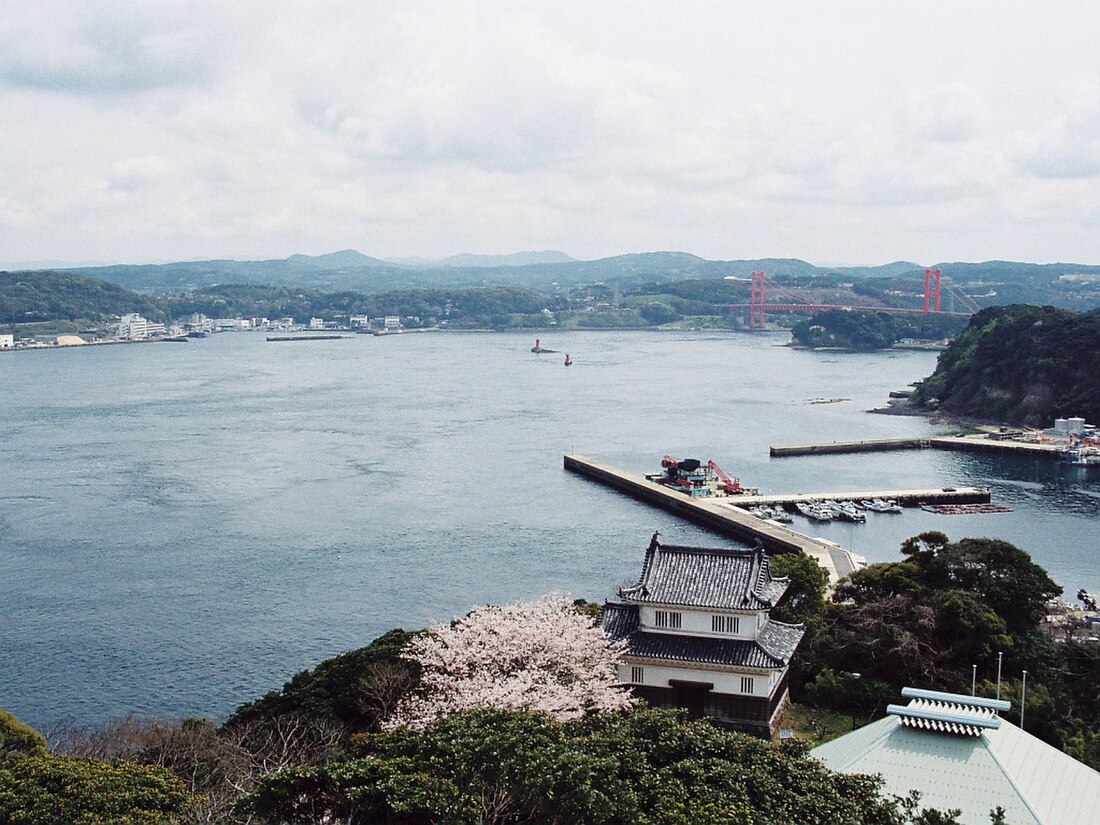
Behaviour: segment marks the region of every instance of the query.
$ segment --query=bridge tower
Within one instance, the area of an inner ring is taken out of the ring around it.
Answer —
[[[941,281],[942,273],[940,269],[926,269],[925,274],[925,287],[923,311],[927,315],[930,311],[930,305],[934,306],[931,311],[937,313],[941,312]]]
[[[750,327],[764,328],[765,324],[765,273],[761,271],[753,271],[751,275],[750,300]]]

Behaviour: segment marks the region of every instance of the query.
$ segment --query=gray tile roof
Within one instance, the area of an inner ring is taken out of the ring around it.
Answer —
[[[646,552],[641,577],[635,586],[620,589],[620,595],[624,600],[634,603],[648,603],[719,609],[764,610],[771,608],[785,592],[789,583],[787,579],[773,579],[770,574],[769,560],[763,549],[731,549],[660,545],[655,535]]]
[[[779,668],[787,665],[805,631],[803,625],[790,625],[769,620],[761,629],[756,640],[712,638],[666,633],[651,633],[639,629],[639,609],[637,605],[607,603],[601,613],[601,625],[613,640],[627,639],[627,655],[678,662],[757,668]]]

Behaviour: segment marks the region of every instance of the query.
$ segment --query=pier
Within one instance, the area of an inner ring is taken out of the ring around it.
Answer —
[[[776,523],[760,519],[748,513],[734,502],[748,506],[761,500],[760,496],[741,496],[724,498],[690,497],[645,478],[577,454],[566,454],[563,460],[565,469],[606,485],[638,499],[662,508],[710,529],[743,541],[759,541],[769,552],[804,552],[826,570],[831,585],[863,564],[863,559],[832,542],[807,536]]]
[[[770,552],[802,552],[813,558],[826,570],[831,584],[862,566],[865,560],[833,542],[805,535],[776,522],[755,517],[744,509],[755,506],[778,506],[818,502],[830,499],[838,502],[883,499],[910,506],[925,504],[981,504],[990,502],[990,490],[978,487],[759,495],[755,494],[692,497],[667,486],[578,454],[566,454],[563,459],[565,469],[606,485],[647,503],[660,507],[707,528],[742,541],[759,542]]]
[[[936,449],[1004,453],[1022,456],[1034,456],[1058,460],[1059,456],[1059,446],[1055,444],[1037,443],[991,439],[984,435],[969,435],[965,436],[937,436],[814,443],[794,445],[774,445],[770,447],[770,457],[781,457],[920,449]]]
[[[924,489],[864,491],[860,492],[835,492],[738,496],[731,496],[717,500],[738,507],[775,506],[818,503],[828,500],[840,502],[855,502],[878,499],[896,501],[899,505],[915,507],[925,504],[985,504],[991,501],[990,489],[981,487],[951,487]]]

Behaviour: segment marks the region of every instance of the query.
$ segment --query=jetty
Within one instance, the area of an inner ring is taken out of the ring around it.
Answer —
[[[903,506],[918,507],[925,505],[963,505],[988,504],[991,500],[990,489],[982,487],[948,487],[940,488],[843,492],[836,492],[734,496],[724,498],[719,500],[738,507],[775,506],[821,503],[828,500],[840,502],[855,502],[879,499],[886,501],[892,500]]]
[[[338,340],[353,337],[349,335],[310,335],[279,336],[267,336],[266,342],[292,342],[319,341]]]
[[[788,445],[772,445],[769,452],[771,457],[782,457],[921,449],[938,449],[962,451],[1005,453],[1023,456],[1034,456],[1059,460],[1059,446],[1055,444],[1024,442],[1007,439],[990,438],[986,435],[966,435],[962,436],[940,436],[842,441]]]
[[[777,523],[756,518],[734,502],[749,506],[762,500],[761,496],[691,497],[648,479],[578,454],[566,454],[563,460],[565,469],[662,508],[707,528],[743,541],[758,542],[769,552],[803,552],[815,560],[827,573],[831,584],[862,566],[866,561],[833,542],[804,535]]]

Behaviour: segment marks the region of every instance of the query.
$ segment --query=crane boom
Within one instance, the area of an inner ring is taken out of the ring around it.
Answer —
[[[732,478],[723,471],[715,461],[709,459],[707,467],[722,481],[727,493],[734,494],[739,494],[744,491],[740,483],[739,478]]]

